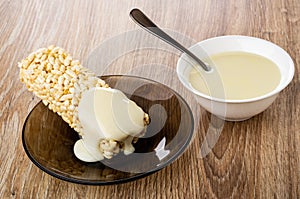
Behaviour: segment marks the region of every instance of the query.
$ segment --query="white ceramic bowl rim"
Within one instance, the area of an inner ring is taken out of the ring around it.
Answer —
[[[280,83],[274,90],[261,96],[253,98],[238,100],[235,99],[233,100],[224,99],[212,97],[201,92],[193,88],[192,86],[188,85],[182,80],[181,75],[179,70],[180,62],[182,61],[184,54],[181,55],[177,63],[177,73],[180,80],[183,84],[184,86],[197,95],[210,100],[218,102],[229,103],[245,103],[249,102],[258,101],[267,98],[276,94],[283,90],[292,80],[294,75],[294,64],[292,59],[288,53],[283,49],[277,45],[269,41],[262,39],[254,37],[239,35],[227,35],[223,36],[220,36],[207,39],[199,42],[188,48],[192,49],[198,45],[202,45],[204,43],[209,42],[213,40],[234,39],[238,39],[240,40],[244,39],[249,40],[253,40],[260,41],[266,44],[279,51],[280,51],[281,55],[285,57],[288,61],[289,66],[289,70],[285,81]]]

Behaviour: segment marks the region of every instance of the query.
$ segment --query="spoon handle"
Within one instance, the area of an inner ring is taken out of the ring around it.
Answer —
[[[134,21],[138,24],[143,28],[154,35],[171,45],[176,48],[182,52],[187,54],[188,55],[198,63],[205,71],[209,71],[210,69],[210,67],[208,66],[190,51],[183,46],[171,37],[161,29],[148,18],[143,12],[138,9],[134,8],[136,9],[131,10],[130,15]]]

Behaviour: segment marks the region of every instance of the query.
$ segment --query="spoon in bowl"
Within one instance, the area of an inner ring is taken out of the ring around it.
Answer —
[[[194,54],[179,43],[166,33],[155,24],[140,10],[135,8],[136,9],[131,10],[130,15],[130,16],[136,23],[149,32],[154,35],[176,48],[182,52],[185,53],[198,63],[206,72],[209,72],[212,68],[207,64],[202,61],[195,55]],[[199,68],[200,67],[194,66],[195,67]]]

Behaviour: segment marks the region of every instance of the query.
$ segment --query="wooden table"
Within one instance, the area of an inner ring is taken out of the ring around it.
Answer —
[[[300,79],[299,75],[300,65],[300,1],[296,0],[199,0],[186,1],[182,0],[146,1],[129,0],[125,1],[116,0],[106,1],[70,1],[43,1],[33,0],[29,1],[1,0],[0,5],[0,123],[0,198],[179,198],[300,198]],[[25,154],[21,141],[22,126],[27,116],[39,99],[29,92],[19,80],[17,62],[36,49],[53,44],[60,45],[98,74],[137,74],[163,82],[184,95],[190,94],[181,88],[175,73],[176,63],[180,53],[140,29],[128,16],[130,10],[135,7],[140,8],[160,26],[186,45],[191,45],[196,42],[211,37],[232,34],[254,36],[274,42],[286,50],[294,60],[296,69],[293,81],[279,96],[277,100],[266,111],[244,122],[226,122],[217,143],[205,157],[201,157],[200,148],[206,134],[210,119],[209,114],[194,104],[193,112],[198,123],[193,141],[184,154],[172,164],[157,173],[141,179],[123,184],[106,186],[90,186],[74,184],[57,179],[43,172],[34,165]],[[91,63],[95,55],[99,64]]]

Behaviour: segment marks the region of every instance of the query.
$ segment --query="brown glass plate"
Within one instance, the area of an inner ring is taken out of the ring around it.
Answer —
[[[135,145],[135,153],[126,156],[122,152],[111,159],[106,159],[100,162],[92,163],[83,162],[76,158],[73,152],[73,145],[79,138],[78,134],[72,129],[56,114],[51,111],[40,102],[35,106],[28,116],[23,127],[22,138],[23,146],[28,156],[34,164],[47,173],[60,179],[75,183],[97,185],[102,185],[119,183],[137,179],[143,177],[159,170],[165,167],[171,163],[182,154],[191,141],[194,126],[192,113],[185,100],[174,91],[166,86],[148,79],[130,76],[103,76],[102,78],[112,87],[122,90],[129,98],[133,100],[140,106],[150,115],[151,122],[144,137],[140,138]]]

